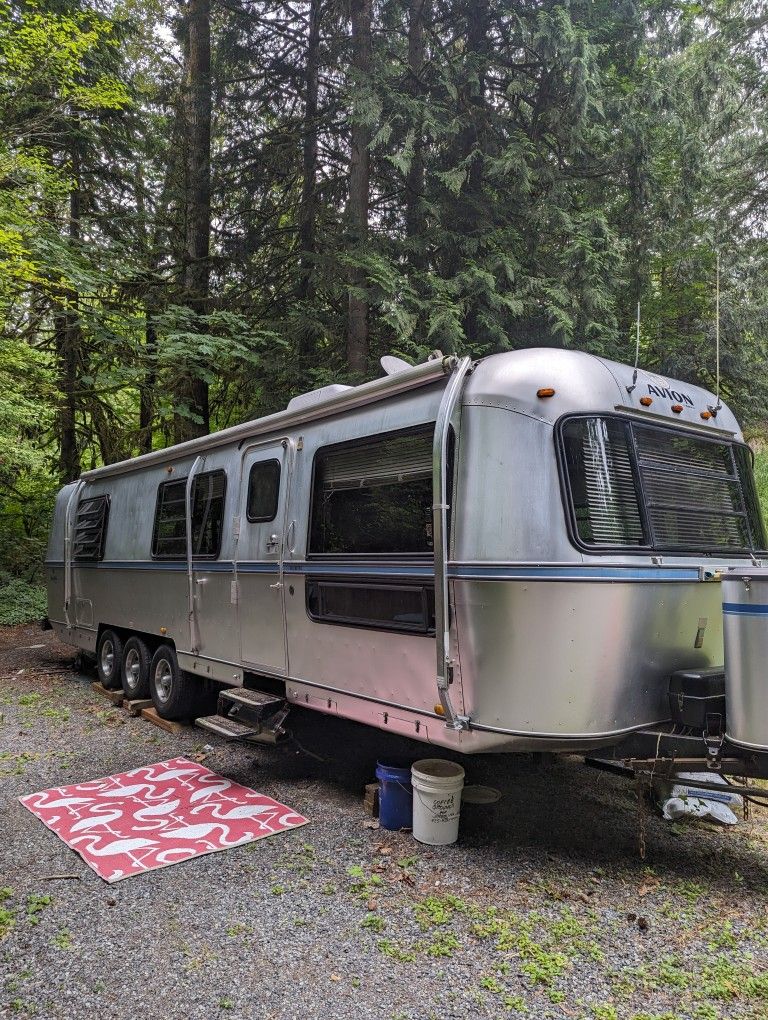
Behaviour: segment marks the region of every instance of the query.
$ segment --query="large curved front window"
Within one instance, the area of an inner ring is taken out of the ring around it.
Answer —
[[[751,452],[742,444],[704,437],[670,427],[651,425],[615,416],[579,416],[566,419],[559,425],[559,442],[571,529],[578,544],[593,549],[636,549],[673,552],[729,552],[735,554],[765,550],[766,538],[753,478]]]

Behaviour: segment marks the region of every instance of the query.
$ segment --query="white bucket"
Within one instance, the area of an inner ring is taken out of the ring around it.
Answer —
[[[420,842],[431,845],[448,845],[456,842],[458,835],[462,791],[464,784],[465,771],[459,764],[443,759],[424,759],[414,763],[411,770],[413,793],[413,837]]]

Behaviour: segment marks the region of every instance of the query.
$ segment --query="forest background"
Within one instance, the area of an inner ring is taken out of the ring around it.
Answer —
[[[54,491],[78,472],[280,409],[294,393],[333,381],[355,382],[381,373],[376,362],[386,352],[417,362],[435,348],[477,355],[536,345],[573,347],[632,362],[637,302],[642,308],[641,365],[712,388],[715,382],[715,269],[721,258],[722,393],[741,419],[754,449],[764,506],[768,500],[768,228],[768,6],[765,2],[632,0],[169,0],[0,0],[0,622],[13,623],[40,613],[40,569]]]

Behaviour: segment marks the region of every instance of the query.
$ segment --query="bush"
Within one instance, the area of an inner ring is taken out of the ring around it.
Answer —
[[[9,626],[24,624],[36,621],[45,616],[47,612],[47,603],[46,590],[41,586],[29,583],[19,578],[13,578],[0,585],[0,625]]]

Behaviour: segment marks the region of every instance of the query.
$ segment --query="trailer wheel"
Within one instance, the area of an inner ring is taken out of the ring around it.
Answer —
[[[99,638],[96,655],[97,661],[97,672],[99,679],[104,687],[110,689],[115,689],[120,686],[122,661],[123,641],[115,631],[108,629],[103,631]]]
[[[179,668],[175,650],[169,645],[163,644],[155,651],[150,668],[150,694],[156,711],[162,718],[172,720],[195,718],[198,699],[198,686],[200,681],[186,673]]]
[[[126,642],[124,647],[121,674],[122,687],[128,700],[145,699],[149,694],[150,666],[152,657],[149,649],[144,641],[136,636],[132,636]]]

